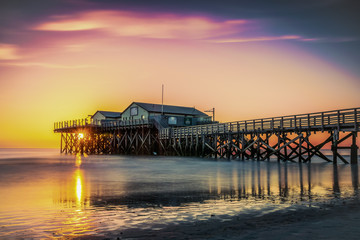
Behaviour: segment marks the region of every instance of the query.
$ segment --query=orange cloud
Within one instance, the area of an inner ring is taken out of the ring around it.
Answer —
[[[242,20],[216,21],[207,17],[197,16],[183,16],[172,14],[144,14],[132,12],[120,11],[91,11],[74,15],[58,17],[52,21],[43,23],[35,27],[35,30],[48,31],[73,31],[96,30],[102,30],[120,36],[149,38],[168,39],[201,39],[237,33],[241,30],[241,26],[247,23],[247,20]]]
[[[19,59],[20,57],[18,54],[18,49],[16,45],[8,44],[0,44],[0,60],[12,60]]]

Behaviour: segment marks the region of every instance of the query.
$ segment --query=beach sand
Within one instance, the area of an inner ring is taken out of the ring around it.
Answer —
[[[228,240],[243,239],[271,239],[269,240],[287,239],[360,239],[360,204],[358,200],[347,201],[342,199],[337,201],[324,204],[322,206],[290,208],[288,209],[277,211],[260,216],[250,216],[244,217],[234,216],[225,220],[216,216],[212,216],[210,220],[190,223],[184,223],[176,225],[170,225],[160,229],[155,226],[148,230],[130,229],[123,231],[120,230],[112,232],[102,233],[96,236],[84,236],[79,239],[120,239],[124,240],[129,239],[212,239],[217,240],[224,239]]]

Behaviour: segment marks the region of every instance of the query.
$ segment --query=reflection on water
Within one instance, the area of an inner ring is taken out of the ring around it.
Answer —
[[[82,162],[81,159],[81,154],[79,153],[77,154],[76,155],[75,166],[78,167],[80,167]]]
[[[231,216],[239,216],[253,214],[259,215],[278,210],[296,207],[313,207],[322,203],[350,197],[358,197],[359,178],[357,165],[335,165],[324,163],[305,164],[249,161],[218,162],[200,159],[187,158],[103,156],[90,156],[85,158],[78,154],[77,156],[60,156],[44,159],[24,158],[19,162],[0,159],[0,223],[0,238],[20,237],[55,238],[98,235],[103,232],[123,230],[129,228],[160,229],[168,224],[179,224],[193,221],[206,220],[214,216],[225,221]]]
[[[76,180],[77,178],[76,188],[77,202],[79,206],[81,203],[82,197],[81,199],[82,193],[82,185],[81,180],[80,171],[78,168],[76,171]]]

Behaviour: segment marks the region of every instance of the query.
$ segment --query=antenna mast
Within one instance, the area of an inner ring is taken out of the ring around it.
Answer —
[[[163,102],[164,94],[164,84],[162,84],[162,116],[164,113],[164,106]]]
[[[212,121],[215,121],[215,108],[213,108],[209,110],[205,110],[204,112],[212,112],[213,116],[212,117]]]

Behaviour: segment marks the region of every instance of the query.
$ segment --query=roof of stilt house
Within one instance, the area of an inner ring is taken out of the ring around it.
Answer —
[[[94,114],[92,116],[92,117],[96,115],[95,114],[100,113],[104,116],[108,118],[120,118],[122,113],[121,112],[105,111],[99,111],[99,110]]]
[[[135,104],[139,106],[149,112],[156,113],[173,114],[187,115],[200,116],[209,116],[193,107],[188,107],[169,105],[155,104],[151,103],[133,102],[128,108],[133,104]]]

